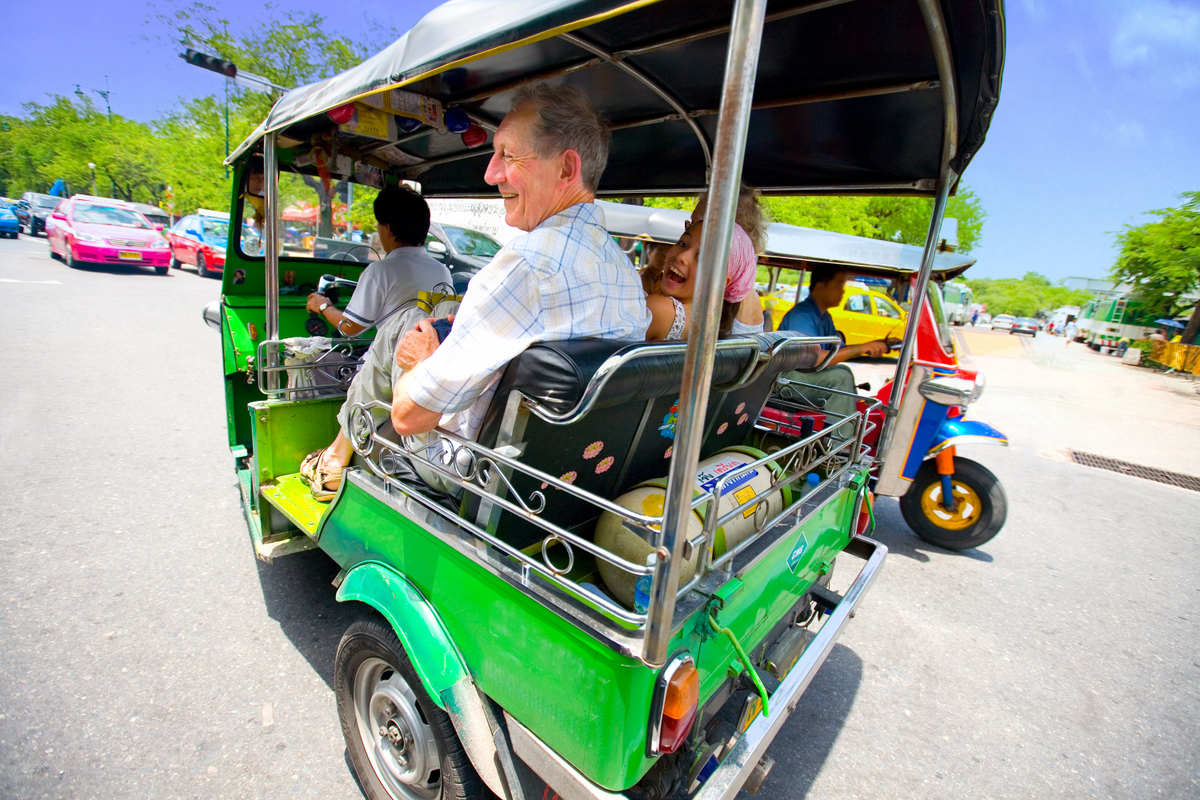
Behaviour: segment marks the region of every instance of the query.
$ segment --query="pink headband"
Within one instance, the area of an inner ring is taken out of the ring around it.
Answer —
[[[756,274],[757,261],[753,244],[745,230],[739,225],[735,224],[732,237],[724,299],[729,302],[739,302],[749,295],[753,288]]]

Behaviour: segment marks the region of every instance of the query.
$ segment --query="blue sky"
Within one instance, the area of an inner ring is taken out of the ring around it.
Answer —
[[[1115,259],[1112,232],[1145,219],[1140,212],[1175,204],[1180,192],[1200,190],[1200,2],[1156,0],[1009,0],[1007,8],[1008,50],[1000,105],[984,147],[966,172],[965,182],[977,192],[988,214],[977,264],[968,275],[976,277],[1017,277],[1032,269],[1056,279],[1072,276],[1104,277]],[[220,79],[179,60],[177,47],[157,40],[163,29],[146,23],[155,6],[128,0],[112,0],[102,3],[67,0],[54,6],[54,15],[70,19],[70,25],[47,25],[46,8],[34,3],[9,4],[0,40],[10,76],[0,86],[0,113],[20,114],[23,101],[45,101],[48,94],[70,95],[76,87],[104,89],[106,74],[114,112],[146,121],[169,109],[174,98],[220,91]],[[437,2],[319,4],[313,0],[291,0],[286,7],[326,14],[340,33],[361,39],[369,18],[404,31]],[[258,13],[262,5],[208,0],[232,19]]]

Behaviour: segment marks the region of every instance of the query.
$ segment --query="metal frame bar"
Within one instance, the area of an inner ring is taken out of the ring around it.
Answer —
[[[278,133],[267,133],[264,138],[264,156],[263,160],[266,215],[263,234],[265,281],[265,337],[270,340],[278,340],[280,331],[279,294],[279,246],[278,237],[280,214],[279,201],[277,143]],[[268,375],[267,386],[271,389],[278,389],[278,374],[271,371]],[[276,366],[277,362],[272,360],[270,367]]]
[[[712,153],[707,134],[695,121],[693,115],[689,113],[677,97],[644,71],[598,46],[575,34],[565,32],[559,38],[572,43],[623,71],[647,87],[673,108],[689,125],[698,139],[704,154],[706,170],[712,170]]]
[[[909,314],[903,343],[899,354],[894,383],[889,400],[877,452],[886,453],[895,434],[896,427],[895,420],[905,391],[908,373],[913,357],[917,332],[924,307],[942,222],[951,188],[959,176],[949,167],[957,152],[958,134],[958,107],[954,68],[946,26],[940,5],[937,0],[917,0],[925,23],[939,73],[944,114],[941,164],[936,195],[911,305],[913,312]]]
[[[630,655],[645,659],[643,626],[650,616],[630,611],[612,599],[586,592],[543,557],[541,561],[508,544],[477,522],[473,523],[423,496],[419,490],[395,478],[383,463],[386,455],[404,455],[493,506],[523,518],[547,532],[542,544],[556,539],[570,551],[575,547],[634,575],[650,574],[647,566],[626,561],[576,533],[538,516],[544,508],[545,496],[529,498],[530,504],[515,495],[508,477],[497,477],[502,471],[517,472],[584,501],[598,510],[617,514],[626,525],[651,541],[664,517],[638,514],[517,460],[516,454],[486,447],[439,429],[436,439],[413,444],[388,440],[368,425],[360,440],[358,422],[367,420],[371,408],[388,408],[387,403],[354,404],[350,418],[351,442],[372,473],[384,481],[385,492],[394,487],[442,517],[455,531],[433,531],[442,538],[468,538],[480,544],[462,550],[471,557],[492,564],[482,546],[493,547],[504,556],[492,567],[525,588],[529,588],[531,571],[546,581],[542,590],[561,600],[571,597],[571,615],[585,623],[596,635]],[[718,572],[752,545],[769,547],[819,509],[813,498],[844,488],[847,473],[864,459],[860,443],[865,433],[866,416],[857,413],[840,419],[806,439],[797,439],[778,451],[725,475],[727,483],[771,460],[790,466],[795,474],[776,480],[768,490],[735,509],[739,512],[754,503],[768,502],[770,498],[820,464],[834,462],[838,464],[810,495],[795,499],[730,553],[723,554],[714,565],[699,564],[694,577],[674,593],[679,603],[667,625],[673,632],[695,608],[687,605],[689,592],[702,584],[705,591],[713,590],[730,578],[728,569]],[[712,492],[698,492],[690,500],[687,512],[716,502]],[[854,424],[856,435],[833,444],[833,431],[846,424]],[[716,526],[712,524],[693,546],[709,547]],[[445,458],[425,456],[431,449],[443,453],[446,445],[453,451]],[[472,466],[461,467],[460,451],[471,453]],[[756,424],[755,429],[788,435]],[[496,489],[507,489],[512,498],[502,496]],[[372,454],[378,445],[381,451],[377,461]],[[591,616],[575,612],[585,608]]]
[[[687,344],[679,408],[676,443],[669,473],[663,524],[654,541],[658,556],[650,602],[643,660],[651,666],[666,663],[677,594],[671,589],[678,584],[701,445],[701,437],[716,350],[720,308],[726,276],[759,53],[767,4],[766,0],[737,0],[733,11],[708,204],[708,222],[703,229],[699,258],[702,280],[698,282],[693,308],[692,327]]]

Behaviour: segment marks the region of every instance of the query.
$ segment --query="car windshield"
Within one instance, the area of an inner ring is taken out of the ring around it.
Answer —
[[[150,228],[148,221],[137,212],[127,208],[110,207],[86,204],[77,206],[73,218],[78,222],[141,228]]]
[[[450,226],[443,226],[444,231],[457,250],[464,255],[485,258],[491,258],[501,249],[502,245],[490,237],[477,231]]]
[[[204,219],[202,222],[204,235],[210,237],[221,240],[223,243],[228,237],[229,224],[226,220]]]
[[[52,208],[58,204],[62,199],[62,198],[50,196],[35,196],[31,198],[31,204],[40,208]]]

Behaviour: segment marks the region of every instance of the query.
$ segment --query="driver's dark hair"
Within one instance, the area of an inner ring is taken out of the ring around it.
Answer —
[[[426,201],[420,194],[404,186],[389,186],[380,191],[374,201],[373,208],[375,218],[380,225],[387,225],[391,233],[403,246],[423,246],[429,230],[431,216],[429,207]]]
[[[822,284],[826,283],[833,279],[840,273],[847,272],[843,268],[831,265],[812,265],[809,270],[810,274],[810,288]]]

